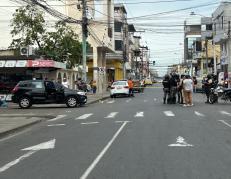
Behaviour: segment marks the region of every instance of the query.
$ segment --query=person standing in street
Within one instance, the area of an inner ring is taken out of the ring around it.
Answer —
[[[204,82],[204,89],[206,96],[207,99],[205,103],[209,103],[209,98],[210,90],[212,86],[212,81],[213,83],[211,75],[207,75],[207,77]]]
[[[185,80],[183,82],[183,89],[184,93],[185,101],[184,107],[189,106],[193,106],[192,97],[193,85],[193,81],[188,74],[187,76],[186,74]]]
[[[129,92],[129,96],[130,96],[134,97],[133,88],[133,82],[131,78],[129,78],[128,82]]]
[[[195,76],[193,78],[193,92],[196,93],[197,84],[197,80]]]
[[[170,83],[169,81],[170,85],[170,99],[171,97],[170,103],[172,104],[176,104],[176,100],[177,88],[177,75],[176,74],[172,74],[170,80],[169,79]]]
[[[164,96],[163,99],[163,104],[166,104],[166,100],[168,96],[169,98],[170,86],[170,80],[169,82],[170,78],[169,75],[165,75],[165,76],[162,83],[163,87]]]
[[[180,104],[184,104],[184,100],[183,89],[183,80],[185,79],[185,75],[181,75],[180,78],[179,82],[178,83],[178,103]]]

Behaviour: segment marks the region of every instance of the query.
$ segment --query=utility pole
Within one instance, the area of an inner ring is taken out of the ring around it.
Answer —
[[[205,42],[206,54],[206,76],[208,73],[208,40],[206,38]]]
[[[86,41],[88,33],[87,27],[88,23],[87,14],[86,10],[87,8],[86,0],[82,0],[82,59],[83,73],[82,77],[85,82],[87,79],[86,68],[86,64],[87,58],[86,60],[87,53],[86,55],[87,51],[86,53],[87,46],[87,42]]]

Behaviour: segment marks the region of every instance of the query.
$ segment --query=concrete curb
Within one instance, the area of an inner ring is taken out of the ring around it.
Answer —
[[[16,116],[22,117],[20,116],[27,117],[36,117],[41,118],[37,120],[23,125],[13,128],[7,131],[1,132],[0,135],[0,139],[4,138],[18,132],[22,131],[27,128],[28,128],[34,125],[50,119],[55,118],[55,116],[50,116],[52,115],[47,116],[37,115],[15,115],[11,114],[9,115],[5,114],[1,114],[0,117],[18,117]]]
[[[87,104],[87,105],[94,104],[100,101],[100,100],[104,100],[110,98],[110,96],[105,96],[105,97],[94,100],[88,103]]]
[[[33,122],[20,126],[17,127],[7,131],[0,133],[0,139],[4,138],[17,132],[23,131],[23,130],[32,126],[43,121],[44,120],[40,119],[38,120]]]

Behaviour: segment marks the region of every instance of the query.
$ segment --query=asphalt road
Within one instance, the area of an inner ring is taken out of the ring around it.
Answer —
[[[81,108],[71,109],[68,113],[66,108],[54,109],[60,115],[64,115],[52,121],[44,122],[14,136],[0,140],[0,179],[76,179],[86,179],[231,179],[231,111],[230,104],[221,104],[211,105],[205,104],[203,95],[199,94],[194,95],[194,107],[183,107],[179,105],[162,105],[162,90],[159,88],[152,89],[146,89],[144,94],[136,94],[134,98],[123,98],[109,99],[102,102]],[[33,110],[40,110],[44,113],[51,113],[54,108],[42,109],[33,108]],[[30,147],[42,143],[43,145],[30,148]]]

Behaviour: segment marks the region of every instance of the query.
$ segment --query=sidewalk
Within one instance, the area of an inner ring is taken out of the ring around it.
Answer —
[[[25,128],[43,121],[57,117],[51,114],[45,113],[41,110],[55,110],[56,107],[57,109],[58,110],[68,110],[71,108],[66,108],[66,104],[58,104],[34,105],[34,107],[38,107],[37,110],[34,108],[30,110],[28,109],[29,110],[20,109],[17,104],[12,103],[8,103],[8,108],[0,108],[0,138],[4,137],[18,131],[25,129]],[[92,104],[105,99],[109,97],[109,93],[104,93],[106,94],[88,94],[88,100],[87,104]],[[55,114],[58,115],[58,113]]]

